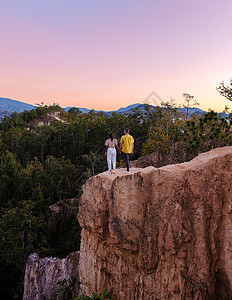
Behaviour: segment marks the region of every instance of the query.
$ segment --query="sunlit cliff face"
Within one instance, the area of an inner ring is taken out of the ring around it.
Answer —
[[[232,229],[231,220],[232,205],[230,175],[232,170],[232,147],[223,147],[200,155],[188,163],[167,166],[159,168],[149,167],[142,169],[131,168],[131,174],[125,176],[120,169],[116,170],[116,174],[103,173],[88,180],[84,186],[79,209],[78,218],[82,228],[82,235],[80,255],[80,278],[82,291],[89,295],[94,291],[101,291],[104,287],[117,299],[175,299],[212,299],[219,296],[228,297],[232,296],[231,286],[232,282],[231,247],[230,243]]]

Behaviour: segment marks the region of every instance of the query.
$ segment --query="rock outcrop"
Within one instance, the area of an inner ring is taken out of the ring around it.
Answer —
[[[66,220],[69,220],[72,214],[76,214],[77,212],[77,207],[76,203],[78,202],[77,198],[71,198],[63,200],[62,200],[54,204],[49,207],[48,218],[48,229],[55,232],[58,232],[58,234]]]
[[[64,259],[54,258],[48,257],[43,259],[39,258],[37,254],[31,254],[28,259],[26,267],[25,277],[24,282],[24,291],[23,300],[49,300],[53,295],[54,299],[62,299],[62,295],[58,292],[60,287],[63,288],[58,283],[63,281],[63,284],[70,283],[74,277],[73,287],[78,294],[79,287],[79,252],[74,252]]]
[[[163,166],[165,161],[161,153],[157,152],[156,152],[149,155],[139,157],[139,159],[130,162],[130,167],[133,168],[144,168],[149,166],[153,166],[157,168],[161,167]],[[171,162],[174,163],[174,162],[175,161]]]
[[[78,294],[79,286],[79,251],[77,251],[72,253],[63,259],[49,257],[43,258],[39,258],[37,254],[31,254],[27,261],[24,284],[24,300],[50,300],[51,296],[58,293],[58,297],[53,297],[53,299],[62,299],[62,295],[59,296],[58,290],[63,288],[69,284]],[[67,242],[70,236],[64,236],[65,231],[63,227],[67,226],[68,222],[71,217],[75,217],[77,213],[77,199],[75,198],[62,200],[50,206],[50,209],[48,213],[48,229],[52,234],[54,238],[58,242],[58,247],[62,244]],[[71,236],[73,228],[67,233]],[[57,283],[62,282],[60,286]],[[60,248],[56,251],[59,252]]]
[[[232,158],[232,147],[223,147],[200,155],[189,162],[182,164],[165,166],[161,168],[149,167],[142,169],[131,168],[131,174],[124,174],[122,169],[117,170],[115,174],[103,173],[89,179],[84,186],[80,202],[78,217],[80,223],[83,228],[79,264],[81,287],[81,291],[89,295],[93,292],[101,292],[105,287],[117,300],[148,299],[231,299],[232,295]]]

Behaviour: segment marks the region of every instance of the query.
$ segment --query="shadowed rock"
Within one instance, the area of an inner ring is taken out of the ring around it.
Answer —
[[[64,280],[70,281],[75,277],[74,285],[77,292],[79,288],[79,276],[78,272],[79,258],[79,252],[74,252],[64,259],[53,258],[49,257],[43,258],[44,259],[39,258],[37,254],[31,254],[28,259],[26,267],[25,277],[24,282],[24,293],[23,300],[48,300],[56,293],[59,288],[58,283]],[[62,299],[62,295],[58,295],[55,299]]]

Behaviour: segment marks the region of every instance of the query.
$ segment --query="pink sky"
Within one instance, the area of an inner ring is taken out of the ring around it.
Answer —
[[[1,17],[0,22],[1,49],[0,62],[1,69],[0,82],[0,96],[34,104],[43,102],[47,104],[57,103],[63,107],[72,106],[108,110],[114,110],[124,106],[143,101],[153,90],[165,101],[174,98],[178,104],[183,102],[182,93],[188,93],[194,96],[204,110],[211,109],[222,111],[230,102],[218,94],[216,87],[224,80],[227,84],[232,76],[232,40],[230,40],[232,0],[197,0],[193,1],[179,0],[120,0],[116,1],[102,0],[95,1],[91,0],[42,0],[38,1],[24,0],[2,0],[0,4]]]

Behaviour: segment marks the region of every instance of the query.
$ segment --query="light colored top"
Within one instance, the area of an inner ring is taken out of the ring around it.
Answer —
[[[117,144],[117,140],[115,139],[114,138],[112,142],[111,139],[112,138],[108,139],[107,139],[105,143],[105,146],[108,146],[110,148],[115,148],[115,147]]]
[[[127,134],[125,136],[124,134],[121,138],[120,142],[122,145],[122,151],[125,153],[131,153],[132,151],[132,147],[134,143],[134,139],[131,135]]]

